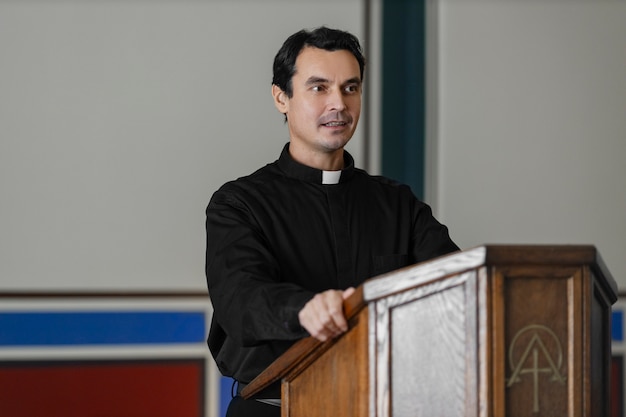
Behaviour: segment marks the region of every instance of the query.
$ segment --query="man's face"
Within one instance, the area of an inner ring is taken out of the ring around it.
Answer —
[[[362,85],[358,60],[347,50],[330,51],[306,46],[296,58],[296,71],[292,79],[293,93],[290,99],[276,87],[274,91],[275,102],[278,109],[287,115],[287,121],[292,145],[311,153],[332,153],[344,147],[348,142],[356,129],[360,114]]]

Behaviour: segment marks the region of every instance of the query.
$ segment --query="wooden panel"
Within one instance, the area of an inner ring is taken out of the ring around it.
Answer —
[[[391,368],[392,416],[430,415],[463,416],[465,412],[465,374],[467,370],[465,356],[467,337],[465,330],[464,286],[459,286],[395,308],[392,315],[392,363]]]
[[[427,416],[432,415],[459,416],[476,416],[478,412],[477,397],[478,367],[476,271],[471,271],[443,282],[438,282],[389,297],[377,304],[377,313],[381,319],[377,320],[378,355],[377,392],[377,417]]]
[[[504,379],[495,378],[494,383],[505,384],[505,413],[508,417],[527,416],[580,416],[582,401],[581,341],[581,318],[580,287],[582,279],[581,268],[545,267],[520,267],[499,268],[496,278],[501,280],[504,299],[504,344],[500,352],[506,357],[494,357],[494,361],[503,361]]]
[[[317,417],[340,416],[367,416],[369,387],[368,382],[368,309],[362,309],[356,319],[356,325],[333,344],[320,356],[316,358],[315,365],[303,367],[288,376],[283,385],[283,396],[284,404],[282,412],[284,417]]]

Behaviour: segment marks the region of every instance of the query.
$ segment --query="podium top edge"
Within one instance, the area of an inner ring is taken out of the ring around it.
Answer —
[[[393,271],[370,279],[363,284],[364,298],[367,302],[422,284],[484,266],[513,265],[527,265],[531,266],[546,265],[579,266],[588,265],[613,302],[617,300],[617,285],[594,245],[523,245],[487,244],[442,256],[437,258]]]

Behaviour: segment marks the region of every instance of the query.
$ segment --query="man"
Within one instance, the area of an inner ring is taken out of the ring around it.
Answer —
[[[207,210],[207,239],[206,274],[214,312],[208,343],[220,371],[240,382],[240,387],[248,383],[296,341],[310,335],[322,341],[337,337],[348,329],[341,305],[358,285],[370,277],[458,250],[450,238],[447,229],[433,218],[429,207],[415,198],[408,187],[383,177],[374,177],[354,167],[353,158],[344,149],[358,125],[361,107],[364,60],[358,40],[349,33],[322,27],[312,31],[300,31],[288,38],[275,57],[272,94],[276,108],[285,116],[290,138],[278,160],[247,176],[223,185],[212,197]],[[255,400],[244,400],[238,395],[230,403],[227,416],[279,416],[279,386],[268,389]]]

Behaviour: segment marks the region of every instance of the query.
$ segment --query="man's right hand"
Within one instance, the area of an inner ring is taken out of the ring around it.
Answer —
[[[351,287],[343,291],[339,290],[329,290],[317,294],[308,302],[305,305],[298,315],[301,326],[307,330],[310,335],[323,342],[327,340],[338,336],[348,330],[348,324],[343,312],[343,301],[353,294],[355,289]]]

